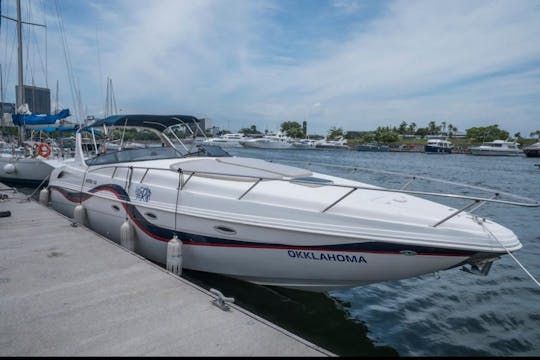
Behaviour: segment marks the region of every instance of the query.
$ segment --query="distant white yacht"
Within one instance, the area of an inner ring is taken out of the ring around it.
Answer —
[[[479,146],[471,147],[470,150],[473,155],[478,155],[501,156],[517,156],[522,155],[525,153],[518,147],[520,143],[501,140],[493,140],[495,141],[485,143]]]
[[[208,139],[203,143],[210,145],[217,145],[224,148],[242,148],[240,141],[244,141],[250,139],[242,133],[228,133],[230,134],[225,134],[221,136]]]
[[[449,154],[452,152],[453,146],[451,142],[445,139],[428,139],[427,143],[424,147],[425,154],[426,153],[427,153]]]
[[[294,149],[316,149],[317,142],[316,140],[308,139],[303,139],[295,141],[292,144]]]
[[[323,149],[350,149],[347,145],[347,140],[342,137],[340,137],[334,140],[327,140],[326,138],[323,140],[318,141],[316,145],[316,148]]]
[[[266,135],[264,137],[241,141],[240,142],[244,147],[249,148],[276,149],[289,149],[293,148],[293,141],[291,138],[280,132],[279,133]]]

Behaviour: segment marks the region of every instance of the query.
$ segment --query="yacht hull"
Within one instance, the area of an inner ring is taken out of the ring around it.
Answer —
[[[264,142],[250,141],[246,141],[241,143],[243,147],[249,148],[270,149],[292,149],[293,147],[292,143],[281,141]]]
[[[451,154],[452,150],[451,148],[446,147],[432,146],[426,145],[424,148],[425,153],[430,153],[447,154]]]
[[[51,186],[51,202],[54,209],[69,217],[73,217],[74,208],[80,203],[84,205],[87,215],[87,227],[120,244],[120,227],[128,218],[135,228],[135,251],[148,259],[162,264],[166,262],[167,242],[176,234],[182,242],[183,268],[226,275],[259,284],[278,286],[321,292],[390,280],[403,279],[454,267],[481,253],[474,250],[464,250],[384,242],[362,236],[355,238],[318,234],[308,231],[292,231],[282,228],[214,219],[203,216],[195,216],[172,209],[162,210],[132,204],[128,195],[120,184],[108,184],[94,187],[83,193],[77,190],[55,185]],[[499,254],[491,253],[485,257],[493,257]]]
[[[54,168],[55,167],[41,159],[29,158],[0,157],[0,182],[3,182],[15,185],[39,185],[51,173]]]
[[[493,150],[477,149],[471,148],[470,150],[472,155],[493,156],[520,156],[524,154],[522,151],[514,151],[500,150],[502,151]]]

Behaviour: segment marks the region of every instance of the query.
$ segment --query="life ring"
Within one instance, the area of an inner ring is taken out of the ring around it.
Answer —
[[[47,158],[50,156],[51,152],[51,148],[49,144],[45,143],[40,143],[38,146],[38,153],[41,157],[46,158]]]

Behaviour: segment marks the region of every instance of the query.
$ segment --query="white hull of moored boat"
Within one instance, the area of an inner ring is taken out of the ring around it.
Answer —
[[[495,258],[507,252],[519,250],[522,245],[512,231],[489,220],[479,218],[467,212],[486,202],[495,202],[526,206],[539,206],[493,199],[446,194],[438,195],[474,201],[460,210],[413,195],[435,195],[439,194],[387,189],[294,167],[249,158],[233,157],[215,147],[199,147],[194,152],[184,147],[182,151],[174,147],[161,128],[198,120],[188,116],[131,115],[100,120],[91,126],[132,126],[153,129],[169,147],[125,150],[103,154],[85,161],[81,146],[81,135],[77,134],[77,149],[75,159],[54,170],[49,181],[51,207],[67,216],[72,217],[114,241],[122,243],[148,259],[165,265],[169,240],[177,237],[182,243],[182,268],[221,274],[261,284],[315,291],[325,291],[389,280],[396,280],[447,269],[460,265],[471,265],[470,272],[486,274]],[[133,238],[126,238],[133,228]]]
[[[37,185],[47,178],[55,167],[53,162],[44,159],[34,158],[0,157],[0,182],[5,182],[23,185]]]
[[[176,220],[179,225],[180,240],[182,241],[183,267],[187,269],[217,273],[265,285],[281,286],[312,291],[326,291],[383,281],[412,277],[452,267],[466,260],[474,253],[439,249],[439,253],[424,253],[415,246],[388,245],[388,251],[368,240],[356,240],[306,232],[293,232],[261,226],[233,223],[179,214]],[[118,201],[94,197],[84,201],[88,227],[120,244],[120,227],[128,217],[136,230],[135,251],[153,261],[164,264],[166,260],[167,243],[172,237],[173,229],[160,226],[151,227],[140,222],[140,215],[129,214],[133,209],[126,211]],[[73,217],[73,209],[79,203],[68,200],[58,189],[52,188],[51,195],[52,206],[68,217]],[[173,212],[150,210],[134,207],[139,214],[150,213],[162,223],[174,224]],[[232,229],[243,236],[228,236],[215,230],[218,227]]]
[[[499,150],[485,149],[475,149],[471,148],[470,150],[472,155],[496,156],[520,156],[524,155],[523,151],[519,150],[503,150],[497,151]]]
[[[194,177],[178,195],[174,172],[159,178],[147,174],[143,187],[135,181],[144,175],[133,173],[134,183],[127,193],[125,188],[127,172],[117,169],[111,179],[113,169],[104,167],[85,176],[83,170],[77,175],[72,168],[69,175],[55,170],[50,190],[52,207],[71,218],[75,207],[80,203],[85,207],[89,227],[116,242],[120,242],[120,226],[129,218],[136,231],[135,250],[145,257],[162,264],[166,262],[167,243],[176,232],[183,243],[183,268],[218,273],[261,284],[281,286],[314,291],[325,291],[388,280],[395,280],[451,268],[478,254],[495,257],[505,250],[495,249],[493,243],[485,243],[486,235],[480,225],[472,223],[471,217],[464,214],[458,216],[433,234],[433,230],[423,224],[413,223],[407,225],[349,215],[351,204],[361,201],[366,205],[355,210],[360,214],[369,208],[380,206],[382,212],[386,211],[384,204],[390,202],[406,204],[412,208],[432,206],[433,222],[449,212],[447,208],[423,199],[376,193],[370,201],[369,191],[334,207],[326,213],[321,213],[328,198],[322,195],[321,189],[286,183],[301,197],[312,191],[313,199],[322,199],[308,204],[296,204],[296,208],[279,206],[280,198],[261,200],[273,185],[259,185],[261,190],[253,189],[243,200],[223,195],[227,193],[241,194],[251,186],[252,182],[222,181],[218,188],[209,187],[208,179]],[[490,222],[509,248],[518,249],[521,245],[513,233]],[[438,237],[454,238],[455,242],[439,243]],[[178,196],[180,200],[178,208],[167,200]],[[154,201],[146,202],[141,192],[151,195]],[[82,188],[76,184],[84,177],[87,184]],[[222,197],[212,193],[219,189],[223,190]],[[464,247],[465,239],[473,245]]]

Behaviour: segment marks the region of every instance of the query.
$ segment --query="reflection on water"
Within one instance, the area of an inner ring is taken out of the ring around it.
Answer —
[[[369,329],[368,336],[378,344],[388,345],[404,356],[467,356],[540,355],[540,290],[509,256],[504,256],[493,265],[488,277],[473,276],[456,269],[410,279],[368,285],[345,290],[334,291],[329,294],[350,317],[363,324]],[[534,166],[535,159],[520,157],[488,157],[465,155],[436,155],[417,153],[373,153],[349,151],[270,151],[240,149],[231,151],[232,155],[253,157],[287,163],[287,160],[313,162],[362,167],[420,175],[495,189],[535,199],[540,199],[540,170]],[[489,204],[477,210],[478,215],[492,219],[515,232],[524,246],[515,255],[536,278],[540,278],[540,209],[504,206]],[[407,182],[408,178],[359,170],[355,172],[325,166],[311,165],[310,170],[354,179],[381,186],[399,188]],[[473,189],[457,188],[445,184],[414,180],[407,190],[452,192],[466,195],[487,196]],[[460,208],[468,202],[430,197],[430,199]]]
[[[215,288],[219,290],[227,297],[233,296],[236,304],[302,337],[336,354],[343,356],[394,356],[398,353],[388,346],[375,346],[372,341],[366,336],[367,328],[361,322],[350,317],[348,309],[351,305],[324,294],[274,287],[261,286],[223,276],[201,272],[184,270],[182,276],[206,289]]]

